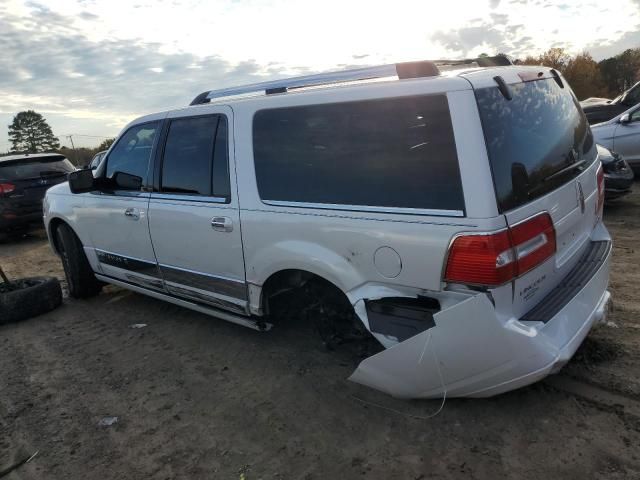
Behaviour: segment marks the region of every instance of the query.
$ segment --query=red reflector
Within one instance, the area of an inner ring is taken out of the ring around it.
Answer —
[[[597,179],[598,199],[596,205],[596,215],[598,218],[602,218],[605,195],[604,174],[603,168],[600,162],[596,175]]]
[[[507,230],[492,234],[468,235],[457,236],[450,248],[445,271],[445,281],[465,284],[495,286],[503,284],[541,264],[553,255],[556,250],[555,232],[551,217],[546,212],[535,216]]]
[[[15,190],[15,185],[8,183],[0,183],[0,195],[8,194]]]

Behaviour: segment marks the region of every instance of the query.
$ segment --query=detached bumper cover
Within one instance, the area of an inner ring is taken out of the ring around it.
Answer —
[[[546,321],[524,321],[515,318],[500,320],[488,296],[481,292],[433,315],[435,326],[362,361],[349,379],[400,398],[436,398],[445,394],[449,397],[488,397],[533,383],[558,370],[571,358],[594,324],[604,319],[610,297],[608,287],[611,252],[610,241],[602,251],[600,242],[592,242],[600,245],[593,246],[601,255],[589,278],[585,278],[564,304],[559,306]]]

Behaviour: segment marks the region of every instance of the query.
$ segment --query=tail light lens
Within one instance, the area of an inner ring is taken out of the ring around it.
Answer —
[[[596,216],[602,219],[605,194],[604,175],[604,171],[601,163],[596,173],[597,180],[598,198],[596,204]]]
[[[6,195],[14,191],[16,186],[10,183],[0,183],[0,196],[2,195]]]
[[[510,228],[496,233],[475,235],[462,235],[457,237],[450,246],[445,273],[445,281],[458,283],[487,286],[496,286],[506,283],[536,267],[555,254],[556,248],[555,230],[549,213],[544,212]]]

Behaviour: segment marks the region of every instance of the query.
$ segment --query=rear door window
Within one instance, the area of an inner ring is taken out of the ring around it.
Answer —
[[[221,197],[228,198],[230,194],[228,163],[228,145],[227,138],[226,117],[219,115],[211,115],[202,117],[191,117],[172,120],[168,132],[163,157],[160,188],[162,192]]]
[[[259,194],[263,200],[372,207],[450,210],[462,214],[464,203],[455,144],[447,99],[445,95],[430,95],[262,110],[255,114],[253,125],[254,160]]]

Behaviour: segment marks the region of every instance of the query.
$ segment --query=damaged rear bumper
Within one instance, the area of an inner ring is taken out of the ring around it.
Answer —
[[[396,344],[388,345],[387,349],[362,361],[349,379],[401,398],[472,397],[488,397],[531,384],[558,370],[571,358],[595,323],[604,321],[610,297],[608,286],[611,253],[610,242],[594,272],[561,308],[555,309],[552,317],[541,321],[525,321],[515,318],[501,319],[488,295],[484,293],[464,294],[449,292],[448,301],[440,299],[441,309],[433,315],[433,323],[420,333]],[[355,303],[356,311],[365,324],[369,326],[366,309],[362,300]]]

